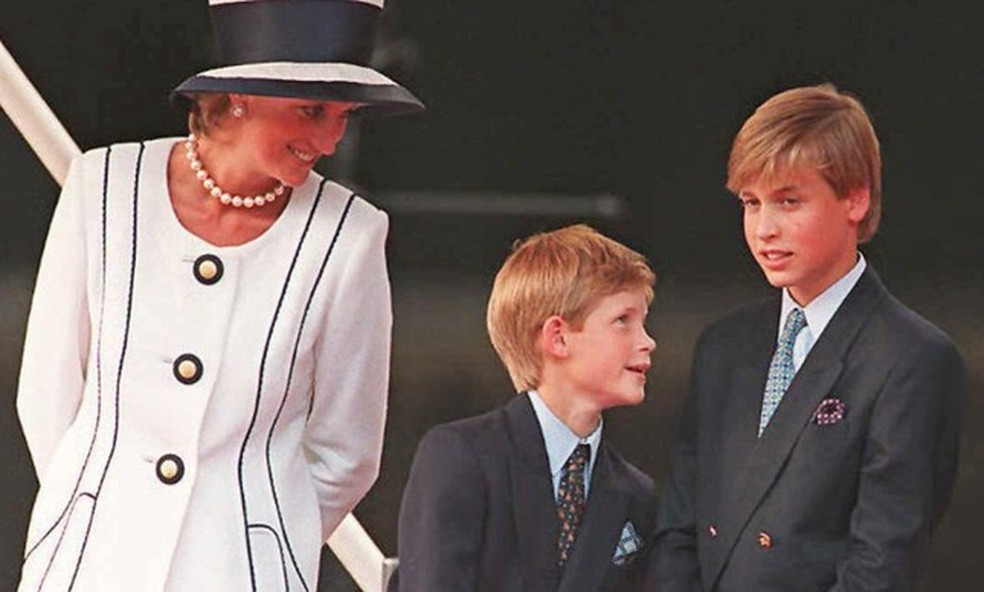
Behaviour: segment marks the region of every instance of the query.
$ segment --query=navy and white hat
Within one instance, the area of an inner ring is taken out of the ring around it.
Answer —
[[[209,0],[209,9],[218,51],[219,66],[199,73],[187,79],[175,88],[176,95],[201,92],[232,93],[363,103],[371,114],[391,115],[422,111],[424,105],[405,88],[369,66],[376,36],[376,28],[385,0]]]

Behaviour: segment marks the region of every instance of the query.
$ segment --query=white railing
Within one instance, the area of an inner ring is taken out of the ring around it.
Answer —
[[[37,155],[52,176],[60,185],[64,183],[72,159],[81,152],[79,148],[0,40],[0,105]],[[348,514],[326,543],[363,592],[379,592],[383,591],[396,560],[386,558],[353,514]]]
[[[64,183],[72,159],[80,153],[79,148],[59,121],[2,43],[0,41],[0,105],[54,178],[60,185]]]

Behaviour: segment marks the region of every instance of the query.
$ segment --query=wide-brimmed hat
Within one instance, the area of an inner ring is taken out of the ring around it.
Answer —
[[[218,66],[190,77],[175,88],[175,97],[193,93],[236,93],[295,98],[363,103],[370,114],[391,115],[421,111],[425,107],[413,94],[369,65],[375,41],[377,24],[382,12],[384,0],[209,0],[210,15],[216,42]]]

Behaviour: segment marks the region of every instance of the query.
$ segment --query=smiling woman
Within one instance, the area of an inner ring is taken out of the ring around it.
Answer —
[[[89,151],[74,161],[50,227],[38,276],[26,338],[17,406],[40,485],[28,532],[20,590],[315,590],[321,545],[372,484],[378,473],[385,415],[392,316],[384,250],[388,216],[358,196],[312,171],[317,159],[333,154],[352,110],[383,115],[419,111],[423,105],[406,90],[367,66],[382,1],[342,0],[212,1],[211,14],[225,66],[194,75],[176,88],[176,98],[188,107],[190,136],[114,145]]]
[[[345,132],[349,113],[363,105],[358,103],[270,97],[238,94],[222,95],[196,99],[196,104],[204,101],[206,106],[192,108],[189,117],[189,128],[193,131],[186,141],[183,157],[177,145],[171,152],[168,169],[172,187],[170,195],[173,208],[182,225],[194,234],[216,245],[237,245],[250,241],[266,231],[281,213],[295,186],[303,185],[320,156],[331,156]],[[225,105],[228,114],[216,113],[216,105]]]

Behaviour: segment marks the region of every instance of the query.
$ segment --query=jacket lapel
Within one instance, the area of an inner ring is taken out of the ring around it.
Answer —
[[[715,411],[710,417],[700,419],[706,424],[702,429],[721,434],[715,440],[719,444],[701,457],[702,473],[711,482],[702,495],[708,507],[719,508],[711,517],[722,533],[735,532],[726,523],[733,517],[732,502],[728,499],[736,485],[749,470],[747,466],[753,462],[758,441],[757,434],[763,392],[769,365],[776,343],[776,322],[780,309],[780,301],[776,300],[751,319],[740,340],[733,344],[734,367],[722,384],[712,385],[725,393],[715,399]],[[710,568],[701,570],[706,589],[712,590],[710,577],[716,577],[719,567],[723,566],[733,547],[733,541],[728,541],[726,545],[714,545],[701,549],[702,563]],[[717,363],[728,364],[727,359]]]
[[[734,483],[739,476],[744,473],[746,463],[755,456],[754,452],[759,443],[757,435],[764,387],[767,377],[768,369],[775,345],[775,320],[779,313],[779,305],[768,308],[770,314],[759,323],[764,329],[749,336],[746,351],[748,355],[743,357],[730,378],[729,394],[719,403],[724,406],[722,417],[728,418],[719,426],[722,432],[719,471],[725,484]]]
[[[586,590],[600,590],[604,581],[612,566],[612,558],[628,515],[629,495],[617,480],[611,468],[610,452],[603,441],[593,472],[586,512],[579,530],[571,557],[564,571],[558,592],[574,592]]]
[[[798,371],[761,438],[757,438],[741,470],[727,490],[724,510],[720,516],[722,531],[729,538],[723,542],[721,556],[713,558],[708,572],[710,588],[715,584],[742,531],[777,477],[803,431],[812,419],[814,411],[822,399],[827,396],[842,371],[843,360],[861,328],[886,293],[876,274],[869,267],[840,307]],[[765,376],[760,374],[756,402],[747,404],[754,409],[757,418]]]
[[[512,449],[510,455],[510,461],[513,513],[519,557],[524,583],[523,589],[536,590],[555,590],[559,576],[557,544],[559,533],[559,520],[556,513],[549,464],[541,430],[527,395],[519,394],[505,407]]]

